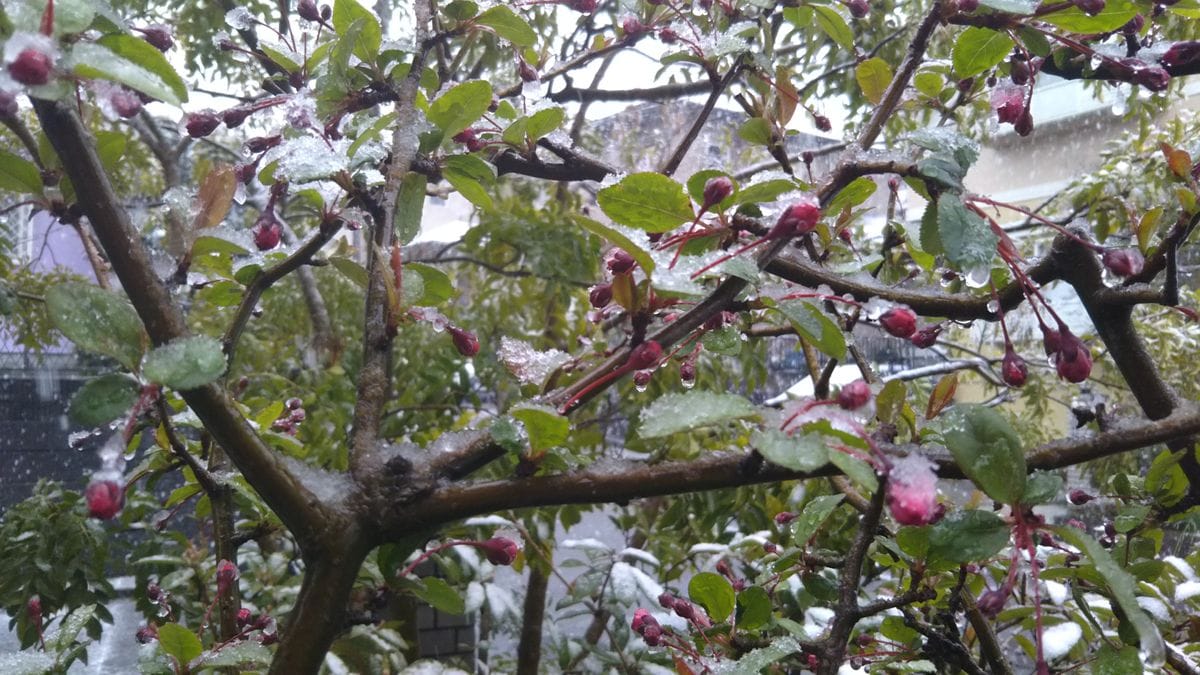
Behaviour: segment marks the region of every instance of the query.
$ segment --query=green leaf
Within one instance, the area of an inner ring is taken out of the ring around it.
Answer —
[[[647,275],[651,275],[655,268],[654,261],[648,252],[623,233],[607,225],[581,215],[573,215],[572,219],[581,227],[629,253]]]
[[[509,8],[503,5],[495,5],[475,18],[475,23],[490,27],[501,37],[507,40],[514,45],[522,47],[532,47],[537,41],[537,35],[527,22]]]
[[[803,546],[816,534],[820,527],[844,500],[844,495],[824,495],[813,498],[804,508],[800,515],[792,524],[792,530],[793,540],[797,546]]]
[[[25,159],[6,150],[0,149],[0,190],[22,193],[38,194],[42,192],[43,186],[39,171],[36,165]]]
[[[1048,528],[1059,537],[1082,551],[1092,562],[1095,568],[1108,587],[1112,596],[1136,631],[1139,639],[1139,645],[1145,665],[1152,669],[1159,667],[1165,660],[1165,646],[1161,635],[1152,620],[1138,604],[1135,592],[1138,583],[1128,572],[1121,568],[1108,552],[1086,533],[1069,526],[1052,526]]]
[[[207,336],[193,336],[174,340],[151,351],[146,357],[143,363],[143,371],[146,377],[152,381],[180,390],[194,389],[214,381],[224,373],[226,366],[226,360],[220,342]]]
[[[829,452],[824,438],[816,434],[797,433],[789,435],[777,429],[771,428],[756,430],[750,440],[750,445],[772,463],[791,470],[805,472],[814,471],[829,463]]]
[[[725,423],[738,419],[757,417],[759,413],[754,405],[744,397],[734,394],[724,394],[702,391],[690,391],[685,393],[671,393],[664,395],[642,410],[639,435],[643,438],[660,438],[676,433]]]
[[[826,213],[837,214],[846,208],[852,208],[863,203],[875,193],[878,187],[874,180],[864,176],[856,179],[840,190],[833,198],[825,209]]]
[[[559,128],[565,117],[565,111],[558,106],[541,110],[529,116],[525,133],[530,142],[535,142]],[[503,8],[498,6],[494,9]]]
[[[96,614],[97,605],[91,604],[74,609],[63,621],[58,630],[47,642],[51,648],[60,653],[69,648],[76,640],[80,633]]]
[[[896,424],[899,420],[907,401],[907,388],[903,380],[895,379],[886,383],[876,397],[876,416],[880,421],[890,424]]]
[[[474,17],[478,10],[478,5],[474,2],[470,0],[456,0],[441,8],[447,17],[457,21],[462,21]]]
[[[988,266],[995,255],[998,238],[983,218],[968,209],[956,195],[943,194],[937,201],[938,236],[948,260],[965,271]]]
[[[273,656],[272,651],[255,640],[244,640],[226,646],[215,651],[209,650],[200,655],[191,665],[193,670],[200,668],[235,667],[248,668],[269,666]]]
[[[809,6],[814,10],[816,22],[821,30],[840,46],[848,50],[854,50],[854,35],[843,17],[832,7],[814,4]]]
[[[1150,505],[1135,504],[1133,505],[1125,506],[1120,509],[1114,520],[1114,526],[1116,531],[1123,534],[1131,532],[1144,523],[1151,510]]]
[[[366,143],[371,140],[380,136],[385,129],[393,124],[397,118],[397,114],[393,112],[381,116],[373,123],[356,137],[347,150],[345,154],[349,157],[355,157],[359,149]]]
[[[173,657],[181,664],[187,664],[202,654],[203,648],[201,641],[196,635],[186,628],[176,623],[166,623],[158,627],[158,640],[160,648],[167,654]]]
[[[986,559],[996,554],[1008,543],[1010,536],[1010,529],[1007,523],[993,512],[980,510],[954,511],[930,528],[928,556],[933,559],[959,564]]]
[[[1006,504],[1016,503],[1024,496],[1026,484],[1026,466],[1020,438],[1004,417],[991,408],[975,405],[953,407],[945,416],[946,421],[942,435],[946,445],[965,474],[984,492],[992,498]]]
[[[1132,646],[1124,646],[1118,651],[1105,642],[1096,653],[1095,659],[1091,664],[1091,675],[1139,675],[1144,672],[1137,648]]]
[[[141,322],[133,308],[122,296],[89,284],[69,282],[51,287],[46,293],[46,306],[51,321],[60,332],[82,349],[112,357],[131,370],[135,370],[141,359],[145,343]]]
[[[896,542],[902,551],[915,559],[921,560],[928,557],[931,526],[907,526],[900,529],[896,534]]]
[[[863,486],[871,492],[875,492],[879,487],[874,468],[865,461],[840,450],[832,450],[828,453],[830,462],[839,468],[847,477]]]
[[[413,591],[417,596],[439,611],[455,615],[462,615],[465,611],[465,603],[461,595],[445,581],[436,577],[426,577],[421,579],[419,584],[414,584]]]
[[[789,321],[799,334],[831,358],[842,359],[845,355],[846,347],[845,336],[835,323],[822,311],[811,303],[801,300],[789,300],[779,303],[777,308]]]
[[[512,417],[502,416],[494,421],[489,428],[489,433],[494,441],[509,452],[522,452],[527,446],[527,436],[522,425],[518,424]]]
[[[396,206],[396,225],[398,242],[402,245],[408,244],[419,234],[426,194],[427,179],[423,174],[413,171],[405,175],[397,195]]]
[[[615,222],[652,233],[666,232],[695,217],[690,198],[685,193],[682,185],[668,177],[655,172],[629,174],[617,184],[601,189],[596,198],[602,210]]]
[[[939,73],[926,71],[916,74],[913,79],[914,85],[919,92],[931,98],[935,99],[939,99],[945,85],[945,80]]]
[[[736,594],[730,582],[724,577],[718,574],[710,572],[703,572],[693,576],[688,585],[689,598],[704,608],[713,621],[719,623],[728,620],[736,605]]]
[[[797,189],[796,184],[792,181],[784,179],[770,180],[744,187],[732,198],[736,204],[774,202],[782,195]]]
[[[80,76],[105,79],[118,82],[172,105],[177,106],[188,99],[187,86],[162,53],[144,40],[128,35],[115,34],[105,36],[94,42],[79,42],[72,48],[71,57],[74,72]]]
[[[743,345],[742,332],[735,326],[726,326],[716,330],[706,332],[701,339],[701,343],[705,350],[727,356],[735,356],[740,353]]]
[[[369,282],[369,276],[365,268],[356,261],[344,256],[330,256],[329,261],[333,267],[345,277],[363,290],[367,289]]]
[[[1075,33],[1086,34],[1109,32],[1117,29],[1129,22],[1138,12],[1137,6],[1128,0],[1108,0],[1102,11],[1094,16],[1088,15],[1077,7],[1071,6],[1067,9],[1043,15],[1038,19]]]
[[[952,51],[952,61],[955,72],[960,78],[971,77],[997,65],[1009,55],[1015,43],[1005,33],[985,28],[971,26],[958,36]]]
[[[531,450],[536,451],[545,450],[563,444],[570,437],[570,423],[567,418],[559,414],[553,408],[526,403],[512,408],[509,413],[512,417],[523,423],[528,434]]]
[[[938,228],[938,208],[937,201],[931,201],[927,203],[921,219],[919,236],[921,249],[929,254],[936,255],[944,252]]]
[[[422,284],[422,294],[413,300],[412,304],[423,306],[434,306],[439,305],[454,297],[456,291],[448,275],[440,269],[420,263],[405,263],[403,267],[404,272],[413,272],[421,278]]]
[[[769,121],[761,117],[754,117],[743,123],[738,129],[738,136],[750,144],[757,145],[769,146],[773,143],[774,137],[773,127]]]
[[[491,197],[484,188],[484,185],[492,185],[495,180],[495,172],[494,167],[475,155],[454,155],[446,158],[442,176],[463,196],[477,206],[486,210],[491,210],[494,206]]]
[[[1038,470],[1028,476],[1025,490],[1021,500],[1021,504],[1029,506],[1048,503],[1054,500],[1061,492],[1064,483],[1063,478],[1056,474]]]
[[[888,63],[879,57],[873,57],[858,64],[855,71],[855,78],[865,97],[872,103],[878,105],[881,101],[886,90],[893,78],[893,73]]]
[[[964,187],[962,182],[967,170],[949,157],[941,153],[919,160],[916,167],[919,175],[927,181],[931,181],[946,190],[954,192],[961,192]]]
[[[735,618],[738,630],[754,630],[766,625],[771,619],[773,607],[769,594],[761,586],[750,586],[737,594],[737,612]]]
[[[725,671],[731,675],[759,675],[762,670],[781,662],[791,655],[801,651],[802,647],[795,637],[785,636],[786,637],[772,639],[767,646],[756,649],[743,655]],[[803,633],[802,629],[798,629],[803,639],[808,639],[807,634]],[[784,619],[778,619],[780,623],[790,620]]]
[[[119,417],[131,408],[137,399],[138,387],[136,380],[122,373],[108,373],[87,381],[72,397],[69,406],[68,414],[72,421],[83,426],[94,427],[105,424]]]
[[[431,103],[427,115],[429,121],[442,130],[445,138],[450,138],[467,128],[484,114],[491,104],[493,93],[490,83],[483,80],[472,80],[457,85]],[[354,2],[354,0],[344,0],[348,2]]]
[[[356,0],[335,0],[333,10],[332,21],[336,32],[341,36],[346,35],[351,26],[358,20],[362,19],[363,23],[353,44],[353,53],[361,60],[369,63],[374,62],[378,55],[382,40],[382,31],[379,21],[375,15]]]

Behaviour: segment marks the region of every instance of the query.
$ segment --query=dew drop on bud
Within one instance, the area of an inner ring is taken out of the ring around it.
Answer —
[[[635,389],[639,392],[644,392],[647,390],[652,377],[652,370],[640,370],[635,373],[633,379]]]

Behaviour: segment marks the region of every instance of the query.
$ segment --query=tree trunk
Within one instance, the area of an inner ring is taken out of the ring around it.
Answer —
[[[281,639],[269,672],[272,675],[301,675],[318,672],[326,654],[337,635],[344,629],[347,602],[360,567],[370,548],[356,527],[347,524],[340,533],[332,527],[329,531],[331,541],[321,554],[306,556],[306,568],[300,592],[284,628],[280,632]]]

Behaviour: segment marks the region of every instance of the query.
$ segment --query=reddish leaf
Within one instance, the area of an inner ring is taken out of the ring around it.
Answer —
[[[1177,178],[1188,179],[1192,165],[1192,161],[1190,156],[1186,151],[1176,148],[1163,141],[1160,146],[1169,167]]]
[[[925,414],[926,419],[933,419],[944,409],[952,403],[957,389],[958,381],[958,377],[957,373],[950,373],[939,380],[931,393]]]

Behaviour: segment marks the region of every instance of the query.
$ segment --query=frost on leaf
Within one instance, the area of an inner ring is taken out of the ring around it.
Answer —
[[[538,351],[526,342],[502,336],[498,356],[510,373],[523,384],[542,384],[558,368],[571,359],[568,354],[559,350]]]

